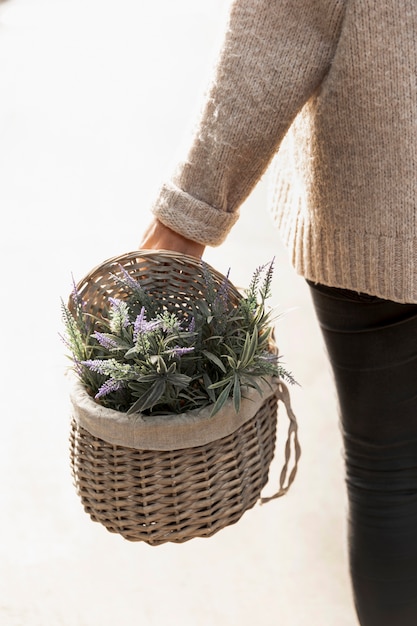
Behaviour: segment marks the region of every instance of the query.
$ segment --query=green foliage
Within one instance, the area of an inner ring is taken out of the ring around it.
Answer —
[[[62,315],[65,328],[64,340],[69,350],[74,369],[90,394],[102,405],[131,414],[138,412],[148,415],[178,413],[210,405],[214,414],[221,409],[229,397],[233,397],[234,409],[238,412],[246,390],[252,388],[261,392],[259,382],[271,376],[281,377],[292,383],[294,378],[281,366],[273,348],[271,312],[266,309],[266,301],[270,296],[273,268],[271,264],[257,268],[247,291],[236,306],[229,297],[230,284],[227,277],[220,287],[215,284],[208,269],[204,265],[206,291],[204,299],[193,301],[186,315],[171,311],[151,298],[129,274],[123,270],[123,277],[112,277],[122,285],[125,296],[123,300],[109,299],[107,318],[95,318],[86,311],[75,289],[71,308],[62,303]]]

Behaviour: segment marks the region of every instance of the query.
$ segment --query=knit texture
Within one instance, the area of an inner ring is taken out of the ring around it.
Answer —
[[[297,271],[310,280],[403,302],[417,302],[416,253],[417,93],[417,2],[411,0],[285,0],[236,0],[233,4],[221,54],[198,129],[188,155],[178,167],[171,180],[163,186],[153,208],[155,215],[170,228],[206,245],[219,245],[237,220],[239,208],[274,158],[275,186],[270,200],[274,218]]]

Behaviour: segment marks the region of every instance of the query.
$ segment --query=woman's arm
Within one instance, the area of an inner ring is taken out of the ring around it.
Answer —
[[[237,219],[239,207],[252,190],[264,172],[297,113],[319,86],[328,69],[336,49],[344,12],[345,0],[235,0],[232,6],[229,21],[216,71],[193,143],[184,162],[180,164],[173,178],[163,186],[153,208],[154,215],[168,228],[188,239],[204,245],[217,245],[221,243]]]

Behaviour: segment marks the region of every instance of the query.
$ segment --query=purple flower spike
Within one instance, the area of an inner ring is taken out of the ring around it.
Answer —
[[[72,281],[73,287],[71,295],[73,301],[76,307],[81,307],[83,303],[81,297],[77,288],[77,284],[76,283],[73,274],[72,277]]]
[[[89,360],[81,361],[80,363],[92,371],[101,374],[106,374],[105,363],[105,361],[98,359],[92,359],[94,360]]]
[[[117,342],[115,340],[103,333],[97,331],[91,335],[93,337],[98,341],[100,345],[109,350],[119,347]]]
[[[136,341],[138,334],[142,333],[142,328],[144,323],[146,320],[145,312],[145,308],[146,307],[142,306],[140,314],[137,317],[134,323],[134,332],[133,337],[134,341]]]
[[[119,263],[119,268],[123,275],[124,280],[128,287],[134,291],[138,291],[141,290],[141,286],[139,282],[130,275],[124,267],[120,264]]]
[[[194,349],[194,347],[184,347],[176,346],[169,352],[175,356],[180,357],[184,355],[185,354],[192,352]]]
[[[68,349],[72,350],[72,347],[70,343],[66,337],[60,333],[58,333],[58,336],[63,343]]]
[[[191,333],[195,332],[196,324],[195,318],[193,316],[192,318],[188,328],[188,332],[192,332]]]
[[[215,298],[214,305],[215,307],[221,305],[223,309],[227,309],[228,301],[228,293],[230,285],[229,277],[230,273],[230,269],[229,269],[220,286]]]
[[[160,326],[160,322],[157,320],[147,322],[145,312],[145,307],[142,307],[140,314],[137,317],[134,323],[134,329],[133,338],[135,342],[139,335],[154,330]]]
[[[111,393],[117,391],[123,387],[123,382],[111,378],[105,382],[100,388],[96,394],[94,398],[98,399]]]
[[[74,359],[74,370],[79,377],[82,378],[83,373],[82,362],[77,359]]]

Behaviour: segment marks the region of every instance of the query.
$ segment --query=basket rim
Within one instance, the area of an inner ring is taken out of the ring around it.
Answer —
[[[101,406],[88,394],[82,382],[72,370],[67,374],[70,385],[69,393],[72,406],[72,416],[80,426],[95,436],[109,443],[139,450],[169,451],[195,447],[207,444],[232,434],[254,416],[260,408],[271,396],[278,395],[282,379],[270,377],[258,382],[262,392],[249,388],[242,399],[239,414],[235,412],[232,399],[228,399],[224,407],[213,416],[210,416],[212,405],[179,414],[170,414],[155,416],[145,416],[139,413],[129,416],[125,413]]]
[[[161,270],[167,262],[174,262],[178,264],[178,269],[188,267],[201,272],[204,265],[214,277],[221,280],[227,277],[209,263],[203,259],[175,251],[162,249],[139,249],[112,256],[104,260],[95,266],[81,279],[77,283],[77,289],[85,288],[89,282],[93,281],[105,271],[108,273],[120,264],[128,266],[134,267],[135,262],[150,260],[155,266],[159,266]],[[238,287],[234,285],[232,281],[228,279],[228,285],[235,298],[240,299],[242,296],[242,290]]]

